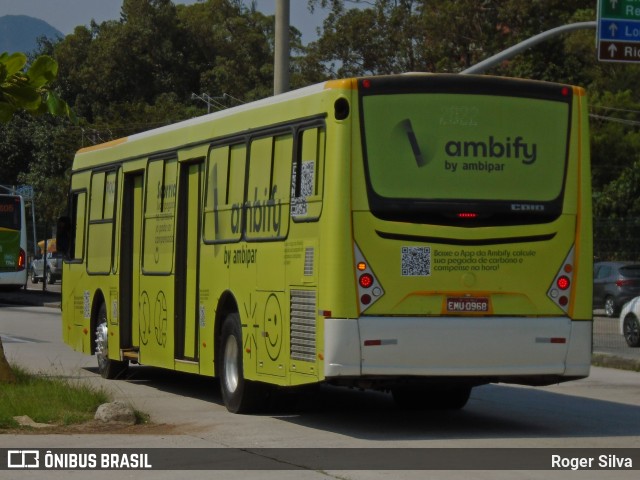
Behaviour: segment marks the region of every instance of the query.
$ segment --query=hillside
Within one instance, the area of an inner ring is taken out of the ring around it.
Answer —
[[[52,39],[59,37],[65,37],[62,33],[44,21],[36,18],[22,15],[5,15],[0,18],[0,52],[8,52],[12,53],[18,51],[27,53],[33,50],[37,47],[37,39],[43,36]]]

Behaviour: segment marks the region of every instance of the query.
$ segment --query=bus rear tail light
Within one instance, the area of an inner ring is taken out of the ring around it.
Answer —
[[[24,270],[26,267],[26,253],[24,249],[20,249],[17,265],[17,270],[20,271]]]
[[[561,275],[557,280],[556,284],[558,288],[562,291],[567,290],[570,286],[570,281],[568,277],[564,275]]]
[[[374,280],[372,275],[368,273],[365,273],[359,276],[359,284],[363,289],[367,289],[371,287],[373,284]]]
[[[354,242],[355,269],[357,282],[357,287],[360,311],[362,313],[380,298],[385,293],[374,274],[369,264],[364,257],[358,246]]]
[[[574,260],[574,248],[573,246],[556,275],[547,293],[548,297],[565,312],[568,312],[569,306],[569,301],[573,284]]]

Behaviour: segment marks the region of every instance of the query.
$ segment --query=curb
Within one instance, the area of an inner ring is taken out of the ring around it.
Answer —
[[[16,291],[0,291],[0,303],[10,304],[11,305],[34,306],[43,306],[55,308],[61,308],[61,293],[43,291],[29,290],[25,290],[21,289]]]
[[[592,353],[592,365],[600,367],[611,368],[640,372],[640,359],[634,359],[606,353]]]

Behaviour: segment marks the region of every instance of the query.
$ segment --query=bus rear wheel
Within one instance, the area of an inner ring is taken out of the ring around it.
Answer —
[[[415,388],[399,387],[392,390],[392,393],[395,403],[402,408],[415,410],[419,409],[424,410],[458,410],[464,408],[470,397],[472,387],[464,386],[459,387],[447,388],[438,389],[436,388]]]
[[[120,376],[128,367],[128,361],[118,361],[109,358],[108,345],[108,324],[106,310],[106,305],[102,303],[99,310],[95,335],[95,353],[98,363],[98,370],[102,377],[108,379],[114,379]]]
[[[264,404],[267,394],[266,385],[246,380],[244,376],[242,346],[242,335],[239,316],[236,312],[227,316],[222,327],[221,335],[220,364],[220,382],[222,395],[225,406],[231,413],[250,413],[259,410]]]

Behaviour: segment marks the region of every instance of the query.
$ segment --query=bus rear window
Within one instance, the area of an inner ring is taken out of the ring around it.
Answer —
[[[472,210],[480,215],[499,217],[501,212],[509,216],[540,214],[557,216],[560,211],[565,176],[570,107],[566,99],[555,100],[512,96],[447,93],[368,94],[362,98],[363,143],[372,211],[384,217],[395,211],[404,215],[412,211],[417,214],[463,210]]]

